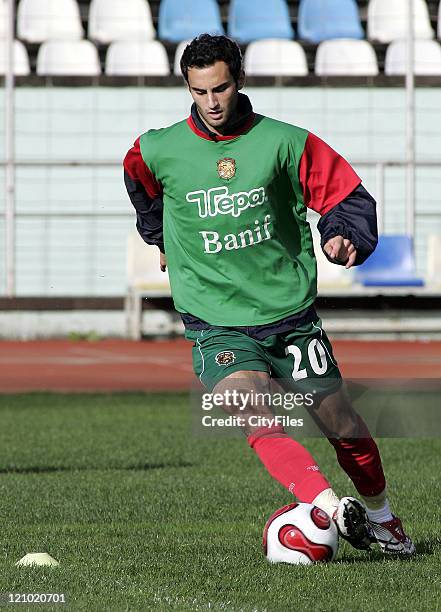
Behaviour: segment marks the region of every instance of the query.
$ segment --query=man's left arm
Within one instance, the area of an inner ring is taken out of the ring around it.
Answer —
[[[376,209],[376,202],[361,184],[361,180],[347,161],[317,136],[309,132],[299,167],[299,179],[303,189],[305,205],[321,214],[321,218],[318,224],[323,252],[331,262],[350,267],[363,263],[375,249],[378,241]]]
[[[363,263],[375,249],[378,241],[376,203],[374,199],[360,183],[346,198],[322,216],[318,223],[318,229],[321,235],[321,246],[325,254],[330,261],[343,265],[347,268]]]

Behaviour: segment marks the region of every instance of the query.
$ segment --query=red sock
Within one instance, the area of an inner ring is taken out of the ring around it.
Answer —
[[[380,456],[377,446],[363,420],[358,415],[359,433],[359,437],[350,439],[334,439],[329,438],[330,443],[334,446],[339,464],[353,482],[355,487],[360,494],[367,497],[380,494],[385,488],[386,484]]]
[[[321,473],[314,459],[304,447],[286,434],[281,426],[263,427],[248,437],[248,443],[254,450],[272,477],[276,479],[302,502],[311,503],[318,494],[331,486]]]

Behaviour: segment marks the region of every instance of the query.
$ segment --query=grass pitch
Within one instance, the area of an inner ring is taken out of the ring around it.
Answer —
[[[384,559],[378,551],[367,555],[341,543],[336,563],[305,567],[268,564],[261,551],[261,533],[267,517],[278,507],[292,501],[292,497],[269,477],[243,438],[204,438],[191,434],[188,400],[184,395],[111,394],[83,395],[36,394],[0,396],[0,592],[39,593],[64,593],[67,602],[63,609],[96,611],[143,610],[207,610],[271,612],[298,610],[376,610],[440,610],[439,460],[441,439],[380,440],[393,506],[416,542],[419,554],[411,560]],[[353,488],[337,465],[332,447],[324,440],[312,439],[305,441],[340,494],[353,494]],[[59,568],[16,568],[14,563],[27,552],[48,552],[62,563]],[[20,605],[20,609],[40,609],[40,605]],[[61,609],[46,603],[41,609]]]

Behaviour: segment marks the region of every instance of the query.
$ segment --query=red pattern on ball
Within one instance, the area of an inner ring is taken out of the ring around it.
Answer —
[[[311,512],[311,518],[314,524],[320,529],[324,530],[330,528],[330,519],[329,515],[318,507],[314,507]]]
[[[278,535],[280,543],[287,548],[304,554],[313,562],[332,560],[333,551],[329,546],[312,542],[306,537],[300,529],[293,525],[284,525],[279,531]]]
[[[292,509],[296,508],[298,505],[297,501],[293,503],[289,504],[282,507],[277,510],[270,516],[265,525],[263,533],[263,541],[262,543],[265,555],[267,555],[267,536],[269,527],[272,522],[279,516]]]

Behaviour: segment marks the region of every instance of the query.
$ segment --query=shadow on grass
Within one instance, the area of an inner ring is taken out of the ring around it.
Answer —
[[[440,546],[440,540],[433,540],[426,539],[422,540],[415,540],[416,553],[416,557],[423,556],[432,555],[439,552]]]
[[[89,466],[35,466],[23,467],[11,466],[0,469],[0,474],[41,474],[63,472],[96,471],[103,471],[103,472],[119,470],[124,471],[146,471],[158,469],[175,468],[183,468],[192,467],[193,463],[182,462],[177,463],[144,463],[125,466],[120,466],[116,465],[103,467]]]
[[[352,557],[346,553],[336,562],[347,564],[355,564],[376,561],[387,562],[391,562],[398,561],[402,562],[415,561],[419,558],[429,556],[435,554],[440,547],[440,543],[436,540],[425,539],[423,540],[414,541],[416,549],[416,554],[410,556],[394,554],[383,554],[379,548],[377,547],[366,553],[366,556]]]

